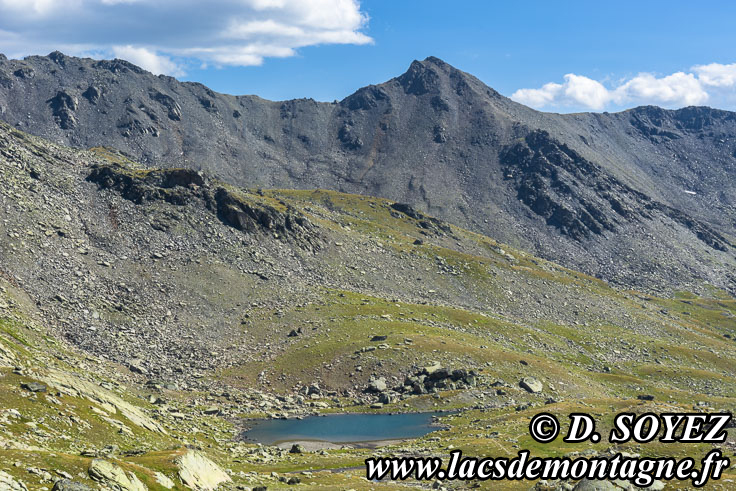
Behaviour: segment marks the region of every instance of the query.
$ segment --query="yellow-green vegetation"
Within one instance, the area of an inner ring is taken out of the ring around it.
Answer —
[[[96,156],[109,162],[129,168],[140,168],[139,164],[130,159],[117,150],[107,147],[100,146],[91,148],[88,150]],[[146,174],[142,173],[137,176],[145,176]]]

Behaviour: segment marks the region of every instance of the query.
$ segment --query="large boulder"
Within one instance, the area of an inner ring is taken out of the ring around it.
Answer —
[[[523,377],[519,383],[520,387],[531,393],[538,393],[542,392],[543,388],[543,384],[537,379],[533,377]]]
[[[375,379],[371,380],[367,389],[371,392],[377,392],[379,393],[387,390],[387,385],[386,381],[384,377],[382,377]]]
[[[231,479],[220,467],[209,459],[202,453],[198,451],[188,451],[187,453],[177,458],[176,463],[179,469],[179,476],[184,485],[192,489],[200,491],[208,491],[216,489],[222,483],[231,481]]]
[[[88,472],[90,478],[106,486],[114,491],[147,491],[147,487],[131,472],[127,472],[119,466],[113,463],[100,459],[96,459],[91,462]]]
[[[306,453],[306,450],[304,446],[300,444],[293,444],[290,450],[290,453],[295,454],[301,454]]]

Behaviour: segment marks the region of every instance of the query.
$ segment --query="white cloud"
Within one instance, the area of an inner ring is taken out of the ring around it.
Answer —
[[[561,84],[551,82],[546,84],[539,89],[520,89],[515,92],[511,96],[513,100],[532,107],[540,108],[553,104],[565,87]]]
[[[72,55],[118,56],[154,72],[180,76],[185,66],[217,65],[260,65],[266,57],[293,57],[299,48],[324,44],[348,44],[359,45],[372,43],[372,39],[362,32],[369,21],[358,0],[211,0],[207,2],[187,0],[0,0],[0,52],[15,58],[33,54],[44,54],[57,49]]]
[[[611,101],[613,94],[600,82],[584,76],[573,74],[565,74],[563,84],[551,83],[546,84],[539,89],[520,89],[513,93],[511,98],[516,101],[533,107],[540,108],[550,106],[581,106],[591,109],[602,109]]]
[[[615,89],[613,93],[615,100],[620,103],[635,102],[653,102],[659,104],[685,106],[703,104],[708,100],[709,95],[704,89],[700,81],[691,73],[678,72],[665,77],[659,78],[647,73],[640,74]]]
[[[678,72],[662,77],[649,73],[641,73],[627,80],[622,80],[611,88],[598,81],[582,75],[571,74],[564,75],[564,83],[548,83],[537,89],[520,89],[512,94],[511,99],[535,108],[584,109],[602,110],[606,108],[645,104],[653,104],[668,107],[678,107],[703,104],[718,100],[731,106],[736,90],[736,64],[725,65],[716,63],[693,66],[690,73]]]
[[[173,61],[168,57],[159,55],[145,48],[128,45],[126,46],[113,46],[112,51],[115,57],[127,60],[155,74],[160,74],[179,75],[183,74],[182,69]]]
[[[564,96],[568,99],[584,105],[593,109],[601,109],[609,102],[611,95],[607,89],[599,82],[584,76],[572,74],[565,75],[564,92]]]
[[[705,85],[717,87],[732,87],[736,86],[736,63],[727,65],[712,63],[707,65],[699,65],[692,68],[698,75],[699,80]]]
[[[61,7],[65,4],[56,0],[0,0],[0,10],[3,10],[13,12],[17,15],[22,15],[26,17],[31,16],[40,16],[47,15],[56,9]],[[76,2],[70,0],[67,4]]]

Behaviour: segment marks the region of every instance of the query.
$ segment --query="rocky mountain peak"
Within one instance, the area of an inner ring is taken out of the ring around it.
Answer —
[[[426,94],[436,95],[449,91],[454,92],[461,96],[466,95],[470,86],[476,84],[481,84],[477,79],[436,57],[431,56],[422,61],[414,60],[406,72],[397,78],[399,83],[406,93],[420,96]]]
[[[0,118],[20,130],[79,148],[104,146],[116,149],[147,166],[201,170],[230,184],[252,188],[326,189],[383,197],[406,203],[420,210],[603,278],[625,284],[682,284],[694,279],[733,289],[736,281],[731,274],[736,257],[731,241],[736,221],[736,188],[728,185],[736,171],[736,113],[695,106],[674,111],[648,106],[620,113],[558,115],[535,111],[500,95],[478,79],[433,56],[412,62],[405,73],[384,83],[363,87],[336,105],[305,99],[275,102],[256,97],[219,94],[200,84],[179,82],[175,78],[154,75],[126,61],[74,58],[58,52],[19,60],[0,59]],[[610,267],[624,253],[637,262],[628,268]],[[576,172],[580,165],[593,170],[585,176]],[[653,236],[664,238],[652,245]],[[668,268],[659,267],[663,257]]]
[[[400,84],[408,94],[421,95],[428,93],[434,93],[439,92],[441,76],[436,67],[429,63],[414,60],[411,64],[408,70],[397,79]]]
[[[68,58],[66,55],[61,52],[57,50],[52,52],[47,55],[48,58],[58,64],[64,66],[65,63]]]

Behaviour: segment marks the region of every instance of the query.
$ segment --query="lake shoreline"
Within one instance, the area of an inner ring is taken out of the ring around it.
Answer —
[[[394,445],[402,443],[412,439],[413,438],[404,438],[402,439],[396,439],[376,440],[357,442],[332,442],[321,440],[311,440],[307,439],[293,440],[286,440],[279,442],[275,442],[274,446],[287,450],[291,449],[293,445],[299,445],[303,447],[305,451],[312,452],[323,450],[337,450],[345,448],[372,449],[390,445]]]
[[[329,414],[304,418],[278,419],[256,419],[245,422],[247,426],[240,434],[238,440],[246,442],[274,446],[289,450],[294,445],[301,445],[306,451],[316,451],[329,449],[354,448],[376,448],[422,437],[430,433],[449,428],[439,423],[436,418],[448,415],[451,411],[431,411],[388,414],[384,413],[357,413]]]

